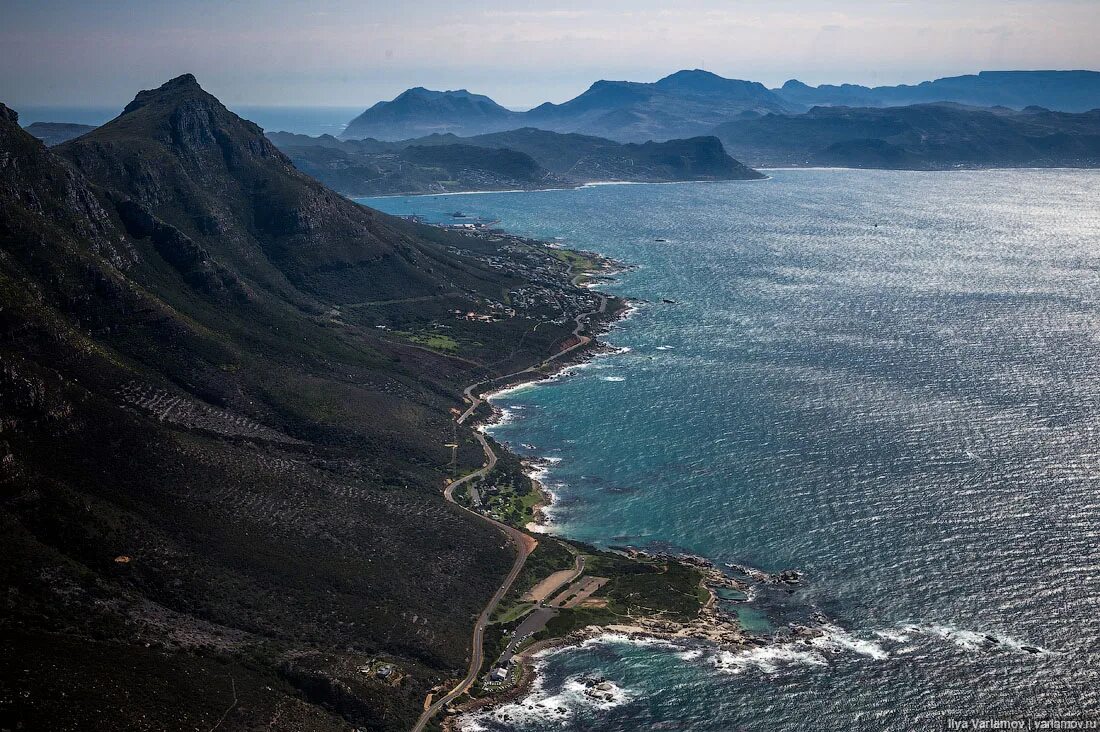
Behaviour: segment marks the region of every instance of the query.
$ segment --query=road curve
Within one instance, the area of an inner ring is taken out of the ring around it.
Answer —
[[[470,403],[468,407],[456,420],[458,424],[462,424],[485,400],[474,392],[498,382],[506,382],[521,376],[539,374],[542,368],[592,341],[592,337],[580,334],[585,328],[589,317],[594,314],[606,312],[607,302],[607,296],[599,295],[600,302],[597,310],[577,315],[574,319],[575,327],[572,332],[572,336],[578,338],[577,342],[552,355],[536,366],[532,366],[512,373],[490,378],[467,386],[463,392],[464,398]]]

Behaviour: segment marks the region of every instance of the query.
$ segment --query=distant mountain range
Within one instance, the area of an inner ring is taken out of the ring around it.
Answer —
[[[1030,106],[1039,106],[1058,111],[1081,112],[1100,107],[1100,71],[983,71],[978,74],[943,78],[914,85],[867,87],[853,84],[809,86],[797,80],[790,80],[773,92],[791,104],[813,106],[817,105],[874,107],[906,105],[935,102],[950,102],[983,107],[1001,106],[1018,109]]]
[[[371,139],[342,141],[330,136],[312,137],[282,132],[267,135],[301,169],[337,191],[353,196],[476,190],[507,190],[572,186],[595,181],[661,182],[691,180],[738,180],[764,177],[727,155],[718,139],[712,136],[638,144],[620,143],[597,137],[527,128],[468,137],[445,134],[392,142]]]
[[[939,79],[915,85],[869,87],[850,85],[812,87],[793,79],[777,89],[768,89],[760,83],[726,78],[698,69],[679,71],[652,83],[600,80],[576,98],[561,104],[545,103],[525,112],[510,111],[487,97],[463,90],[442,92],[418,88],[408,90],[390,102],[379,102],[350,122],[340,137],[348,139],[400,140],[433,134],[474,135],[528,127],[567,133],[584,133],[623,142],[656,141],[710,134],[716,126],[744,116],[767,114],[799,114],[814,106],[894,106],[934,102],[952,102],[976,106],[1002,106],[1019,109],[1034,105],[1058,111],[1082,112],[1100,106],[1100,71],[999,71]]]
[[[526,112],[512,112],[485,97],[464,90],[441,92],[418,88],[408,90],[390,102],[379,102],[351,122],[341,136],[346,139],[398,140],[435,133],[470,135],[527,127],[600,136],[623,142],[639,142],[698,136],[740,112],[796,112],[804,108],[786,101],[757,82],[728,79],[700,70],[678,72],[653,83],[621,81],[598,81],[581,95],[560,105],[546,103]]]
[[[440,92],[417,87],[371,107],[350,123],[340,139],[279,133],[269,135],[300,169],[346,195],[544,188],[598,180],[651,181],[742,179],[756,174],[745,166],[806,165],[931,169],[955,167],[1098,166],[1096,108],[1100,108],[1100,71],[1003,71],[944,78],[915,85],[869,87],[850,85],[812,87],[792,79],[776,90],[700,70],[684,70],[650,83],[599,80],[581,95],[560,105],[546,103],[526,112],[510,111],[487,97],[464,90]],[[52,145],[92,130],[86,125],[35,123],[27,130]]]
[[[488,97],[471,93],[466,90],[435,91],[415,86],[388,102],[380,101],[350,122],[342,137],[352,139],[370,138],[383,139],[402,139],[439,132],[451,132],[457,134],[473,134],[517,126],[512,122],[520,115],[498,104]]]
[[[915,169],[937,169],[957,167],[1100,167],[1100,110],[1083,113],[1056,112],[1033,106],[1020,111],[1004,108],[978,108],[952,104],[923,104],[898,107],[873,108],[817,107],[802,115],[771,115],[728,122],[713,130],[731,153],[755,166],[805,165]]]

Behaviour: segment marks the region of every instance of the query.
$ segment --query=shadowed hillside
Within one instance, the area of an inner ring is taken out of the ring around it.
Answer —
[[[570,286],[563,262],[537,245],[507,238],[483,239],[410,224],[356,205],[301,173],[262,134],[184,76],[138,95],[117,119],[52,151],[18,127],[16,114],[0,104],[0,538],[5,555],[0,674],[4,726],[59,729],[208,729],[223,721],[223,728],[404,729],[417,714],[427,690],[465,665],[471,623],[513,560],[500,534],[441,500],[442,477],[481,464],[481,452],[468,432],[454,430],[451,414],[463,384],[542,357],[570,334],[572,309],[595,296]],[[452,310],[487,310],[509,299],[514,315],[470,323],[453,321]],[[446,343],[422,335],[452,323]],[[384,677],[372,671],[385,661],[396,670]],[[446,445],[458,438],[457,465]]]

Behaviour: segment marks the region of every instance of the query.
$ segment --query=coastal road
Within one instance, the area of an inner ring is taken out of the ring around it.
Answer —
[[[488,474],[497,464],[497,456],[482,433],[474,432],[486,456],[486,463],[479,469],[448,484],[443,491],[445,499],[482,520],[491,524],[505,533],[517,548],[517,555],[509,574],[477,619],[473,631],[470,663],[467,674],[453,689],[427,706],[411,732],[422,732],[429,721],[441,710],[465,692],[475,681],[482,665],[484,654],[483,646],[484,632],[491,616],[520,573],[527,557],[537,545],[537,541],[527,534],[496,520],[460,505],[452,499],[454,490],[464,484]],[[546,365],[591,342],[593,337],[582,334],[591,315],[606,312],[608,298],[600,294],[598,309],[574,317],[575,327],[572,334],[578,341],[545,359],[542,363],[510,374],[474,383],[466,387],[462,394],[471,404],[455,421],[461,425],[485,400],[474,392],[493,383],[540,372]],[[583,571],[583,559],[577,568]]]
[[[546,359],[540,365],[528,367],[519,371],[477,382],[466,387],[463,392],[464,397],[471,405],[456,419],[457,423],[462,424],[485,400],[474,392],[498,382],[505,382],[524,376],[541,373],[541,369],[568,354],[590,343],[592,338],[581,333],[586,327],[588,318],[594,314],[601,314],[606,312],[608,298],[600,294],[598,308],[594,311],[579,314],[574,317],[575,327],[572,332],[572,336],[578,339],[577,342],[559,351]]]
[[[471,686],[476,679],[483,662],[483,647],[484,631],[493,612],[511,587],[524,565],[526,558],[537,545],[537,541],[528,535],[512,527],[469,509],[454,501],[453,491],[464,484],[488,474],[496,465],[498,458],[481,432],[474,432],[488,459],[482,468],[448,484],[444,491],[445,500],[491,524],[505,533],[517,548],[517,555],[512,567],[502,584],[479,616],[473,629],[471,659],[466,677],[449,692],[432,703],[424,711],[413,728],[413,732],[421,732],[432,717]]]

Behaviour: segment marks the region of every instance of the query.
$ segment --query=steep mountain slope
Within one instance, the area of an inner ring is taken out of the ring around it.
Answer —
[[[237,118],[186,75],[136,97],[119,118],[53,152],[18,127],[16,115],[0,104],[0,516],[6,598],[0,617],[0,713],[5,727],[68,729],[408,728],[429,688],[465,665],[470,624],[512,561],[500,535],[443,502],[438,489],[448,469],[468,470],[483,459],[475,441],[450,420],[462,385],[478,376],[535,360],[570,333],[569,306],[594,296],[570,287],[561,261],[535,246],[483,240],[413,225],[355,205],[300,173],[251,123]],[[486,308],[511,292],[534,292],[512,319],[463,325],[454,356],[421,346],[415,332],[452,309]],[[372,673],[382,659],[395,665],[390,677]],[[460,443],[454,468],[449,442]]]
[[[1078,115],[1033,108],[1018,112],[1006,109],[983,109],[950,104],[930,104],[899,107],[875,108],[818,107],[801,116],[774,115],[731,121],[714,129],[730,152],[756,165],[835,165],[857,167],[909,168],[1057,166],[1094,167],[1100,164],[1100,110]]]
[[[516,114],[483,95],[472,94],[466,90],[438,91],[418,87],[407,90],[389,102],[378,102],[349,123],[342,136],[351,140],[369,137],[381,139],[404,139],[420,135],[443,133],[467,134],[493,129],[505,129]]]
[[[1100,107],[1100,71],[984,71],[977,74],[943,78],[911,85],[869,87],[851,84],[810,86],[796,80],[790,80],[774,92],[788,102],[803,105],[857,106],[897,106],[936,102],[952,102],[976,106],[1004,106],[1020,109],[1029,106],[1039,106],[1058,111],[1082,112]]]
[[[429,133],[478,134],[528,127],[561,132],[578,132],[624,142],[658,141],[704,134],[714,126],[740,112],[783,112],[802,111],[800,105],[785,101],[759,83],[724,78],[702,70],[679,71],[654,83],[600,80],[578,97],[561,104],[546,103],[526,112],[511,112],[482,96],[451,92],[427,92],[417,89],[409,90],[391,102],[380,102],[351,123],[341,136],[345,139],[375,138],[385,140],[400,140]]]

